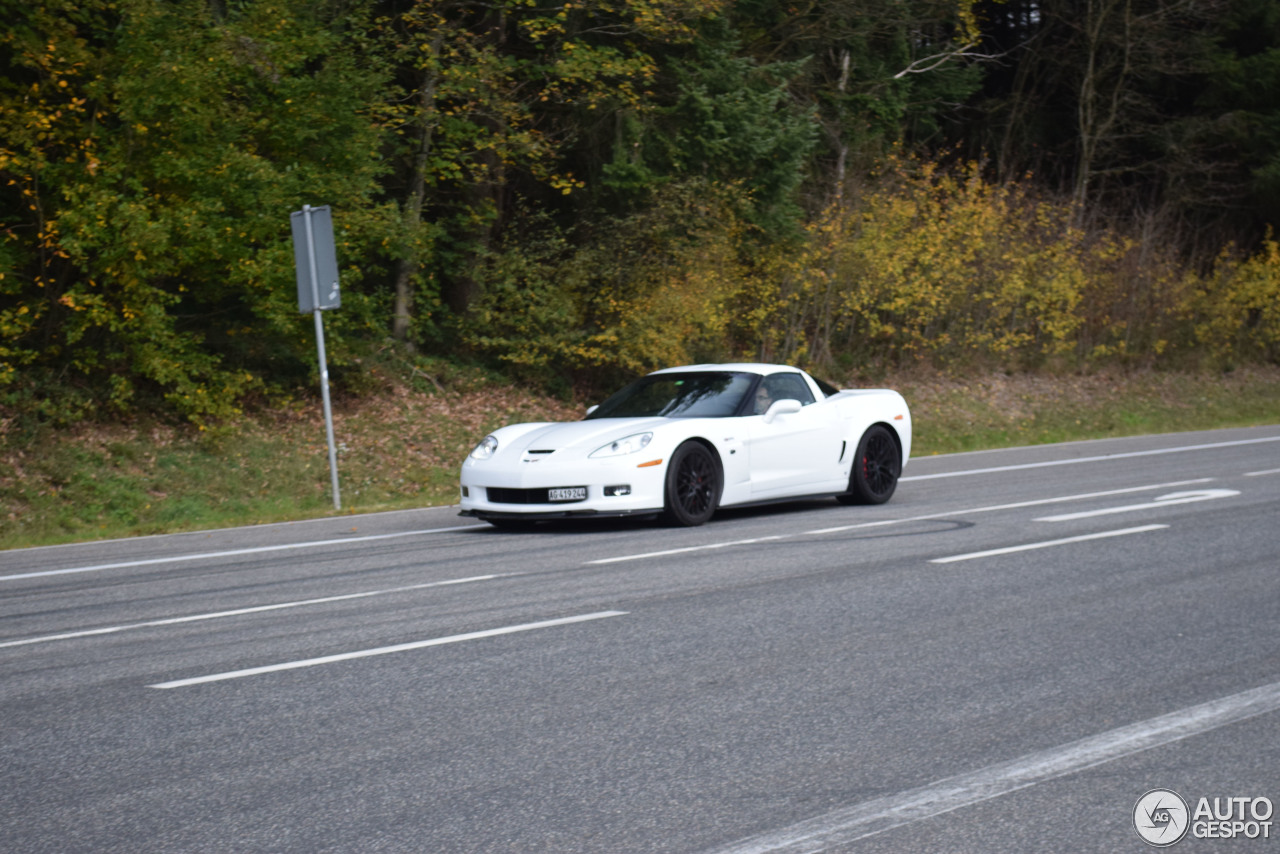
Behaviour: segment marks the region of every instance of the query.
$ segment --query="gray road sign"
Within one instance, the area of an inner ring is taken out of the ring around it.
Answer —
[[[307,206],[301,211],[292,212],[291,217],[298,295],[299,311],[303,313],[340,307],[339,281],[334,237],[330,209],[327,205],[318,207]]]
[[[332,414],[328,384],[327,360],[325,352],[322,310],[340,307],[339,284],[331,216],[329,206],[313,207],[305,205],[302,211],[292,212],[291,217],[300,313],[312,313],[314,320],[324,414],[328,447],[334,509],[341,510],[341,505]]]

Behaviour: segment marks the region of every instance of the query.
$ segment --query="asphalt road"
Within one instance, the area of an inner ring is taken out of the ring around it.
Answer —
[[[1247,813],[1234,839],[1183,838],[1173,851],[1280,851],[1280,817],[1259,816],[1280,799],[1280,426],[1068,444],[912,460],[894,501],[877,508],[845,508],[830,500],[723,513],[698,530],[611,521],[512,534],[459,518],[447,508],[0,553],[0,850],[7,852],[783,852],[1136,852],[1150,850],[1133,825],[1137,799],[1157,787],[1181,794],[1191,820],[1201,798]]]

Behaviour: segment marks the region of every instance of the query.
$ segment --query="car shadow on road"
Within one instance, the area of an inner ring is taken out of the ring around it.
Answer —
[[[485,535],[558,534],[589,534],[613,531],[661,528],[679,528],[664,521],[661,516],[656,515],[590,517],[531,521],[517,520],[506,525],[475,529],[474,533]],[[804,499],[743,507],[721,508],[707,524],[714,527],[718,522],[768,517],[777,518],[828,508],[841,507],[834,499]]]

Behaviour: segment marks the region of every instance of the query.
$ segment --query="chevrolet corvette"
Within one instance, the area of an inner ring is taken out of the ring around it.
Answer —
[[[503,527],[527,527],[536,521],[593,516],[661,516],[672,525],[691,526],[705,524],[719,508],[833,495],[844,504],[879,504],[891,499],[911,448],[911,418],[906,402],[897,392],[885,389],[840,390],[796,368],[766,364],[719,364],[672,368],[650,373],[588,410],[584,420],[564,423],[525,423],[505,426],[484,437],[464,461],[461,471],[461,513]]]

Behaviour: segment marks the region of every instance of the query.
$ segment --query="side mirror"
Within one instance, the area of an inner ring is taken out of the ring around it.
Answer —
[[[591,415],[597,408],[598,410],[598,405],[592,405],[586,409],[586,415]]]
[[[771,423],[778,415],[797,413],[803,408],[800,401],[793,399],[782,399],[774,402],[765,413],[763,417],[765,423]]]

